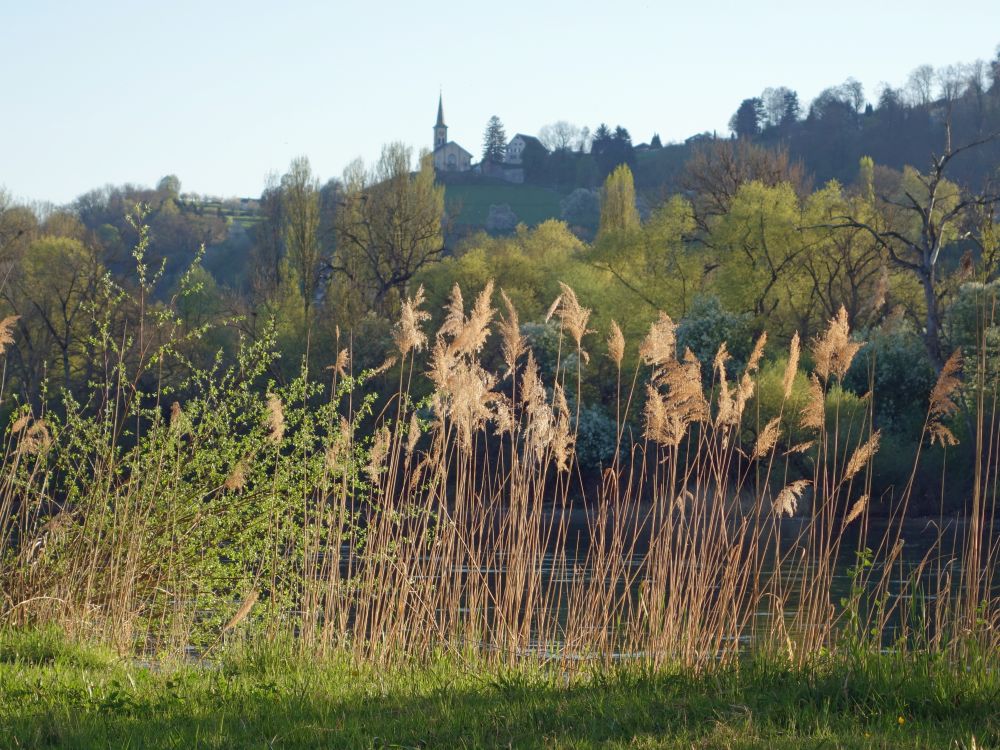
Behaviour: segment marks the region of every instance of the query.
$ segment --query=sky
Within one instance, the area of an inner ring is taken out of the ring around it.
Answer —
[[[173,0],[167,2],[0,0],[0,186],[16,199],[66,204],[85,191],[108,184],[153,185],[167,173],[179,176],[183,191],[226,197],[259,195],[269,174],[283,172],[293,158],[305,154],[322,180],[338,177],[353,158],[375,162],[384,143],[401,140],[418,150],[430,145],[440,91],[450,138],[478,156],[487,119],[498,114],[508,133],[536,134],[544,124],[563,119],[593,129],[601,122],[627,127],[637,144],[658,133],[665,144],[709,129],[723,132],[741,100],[781,84],[797,91],[804,106],[822,90],[854,76],[872,99],[881,81],[902,86],[912,68],[993,58],[1000,43],[1000,1],[991,0],[944,4],[938,0],[734,1],[715,2],[550,0],[490,2],[368,0],[364,2]]]

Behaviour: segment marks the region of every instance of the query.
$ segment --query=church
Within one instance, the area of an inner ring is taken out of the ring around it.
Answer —
[[[471,169],[472,154],[456,143],[447,139],[447,126],[444,121],[442,98],[439,94],[439,102],[436,123],[434,127],[434,137],[433,164],[435,169],[439,171],[450,171],[465,172]]]

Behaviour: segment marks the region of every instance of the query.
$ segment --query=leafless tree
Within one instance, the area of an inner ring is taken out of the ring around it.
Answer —
[[[578,144],[581,132],[580,127],[563,120],[541,127],[537,138],[551,151],[564,150],[570,150]]]
[[[939,283],[939,261],[942,250],[950,237],[975,232],[967,227],[969,218],[1000,203],[1000,193],[991,188],[974,195],[963,193],[945,177],[948,167],[957,156],[1000,138],[1000,132],[978,139],[956,148],[952,146],[950,124],[947,129],[945,149],[941,155],[932,155],[929,173],[916,175],[922,190],[910,190],[903,186],[899,195],[879,195],[876,200],[881,204],[883,221],[875,223],[848,216],[839,217],[838,226],[867,232],[884,252],[891,263],[913,274],[920,283],[925,304],[924,339],[928,355],[939,373],[944,363],[941,336],[941,314],[942,292]]]
[[[912,104],[921,106],[929,104],[932,100],[935,72],[933,67],[925,64],[918,67],[911,72],[908,79],[906,87],[908,93]]]

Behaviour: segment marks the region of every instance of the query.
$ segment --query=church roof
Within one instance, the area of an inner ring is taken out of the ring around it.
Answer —
[[[452,140],[448,142],[434,149],[433,153],[437,153],[437,152],[450,146],[453,146],[458,149],[466,155],[470,157],[474,155]]]
[[[437,121],[435,127],[445,126],[443,111],[443,103],[441,94],[439,94],[439,103],[437,115]]]

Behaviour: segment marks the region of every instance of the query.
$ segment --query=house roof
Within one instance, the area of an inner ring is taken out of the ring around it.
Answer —
[[[521,133],[517,133],[511,140],[512,141],[518,138],[522,139],[526,144],[531,143],[535,144],[548,151],[548,149],[543,145],[539,139],[533,136],[527,135]]]

